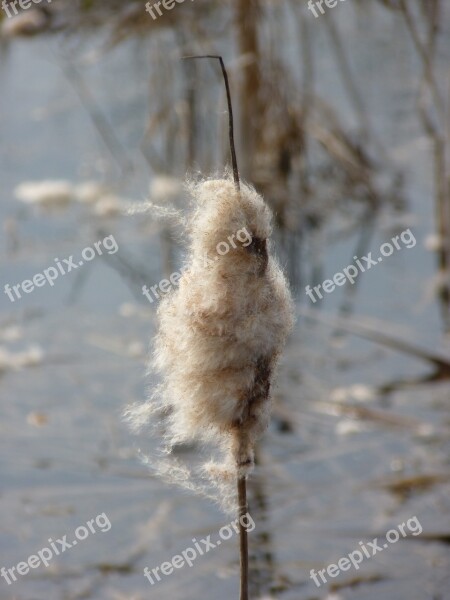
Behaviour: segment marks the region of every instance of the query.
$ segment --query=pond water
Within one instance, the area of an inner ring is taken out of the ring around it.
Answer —
[[[67,73],[61,53],[70,53],[70,42],[47,36],[14,42],[2,51],[0,62],[0,214],[3,224],[0,261],[1,285],[16,285],[73,254],[77,262],[85,248],[112,234],[119,250],[98,257],[13,302],[0,294],[0,567],[11,568],[65,535],[73,542],[75,529],[105,512],[112,527],[103,533],[99,526],[84,540],[10,584],[0,578],[0,600],[115,599],[237,597],[239,564],[235,536],[152,587],[142,569],[157,567],[208,534],[215,541],[229,520],[215,505],[155,479],[138,459],[139,449],[151,454],[153,440],[132,436],[120,419],[125,404],[145,398],[145,364],[148,345],[154,332],[155,307],[141,295],[141,286],[159,282],[167,269],[165,235],[149,217],[125,217],[118,213],[121,202],[145,199],[153,176],[138,149],[150,99],[159,92],[148,88],[147,53],[129,41],[84,66],[83,75],[106,120],[114,125],[113,157],[87,109],[83,89]],[[348,221],[337,212],[310,243],[322,259],[320,279],[312,280],[311,252],[301,256],[303,279],[293,282],[299,318],[284,357],[275,392],[277,402],[273,421],[259,448],[260,465],[250,483],[250,504],[256,527],[250,535],[252,598],[367,600],[383,597],[398,600],[450,600],[450,567],[449,368],[442,367],[437,382],[422,381],[437,367],[431,356],[440,353],[450,365],[450,351],[440,304],[433,291],[438,276],[436,255],[429,249],[436,233],[432,146],[418,119],[416,105],[419,62],[406,31],[383,9],[374,7],[364,12],[350,7],[336,21],[350,43],[349,62],[357,78],[372,129],[388,154],[380,179],[402,174],[404,206],[398,211],[388,205],[344,235],[336,235]],[[51,211],[18,202],[13,190],[24,181],[66,179],[74,185],[86,180],[102,181],[109,188],[102,206],[75,201]],[[343,286],[312,306],[304,286],[328,279],[351,263],[354,254],[379,256],[379,247],[409,228],[417,244],[400,249],[357,278],[357,286]],[[310,569],[321,570],[376,538],[384,544],[386,532],[416,517],[423,532],[399,540],[318,588],[310,578]],[[354,114],[331,53],[324,44],[316,70],[317,92],[351,122]],[[435,67],[439,79],[448,80],[450,13],[446,6]],[[320,49],[324,33],[319,27],[313,41]],[[297,29],[286,33],[294,48]],[[127,159],[134,170],[120,171]],[[399,340],[407,341],[410,347],[394,347]]]

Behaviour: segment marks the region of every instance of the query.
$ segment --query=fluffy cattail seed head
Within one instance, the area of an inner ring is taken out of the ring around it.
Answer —
[[[253,450],[256,441],[268,425],[270,413],[270,387],[276,365],[293,321],[292,301],[286,281],[270,251],[268,239],[271,233],[271,212],[260,195],[244,184],[239,192],[230,179],[205,180],[189,186],[194,206],[187,227],[189,238],[187,262],[178,288],[163,298],[158,310],[158,327],[151,367],[161,378],[161,385],[152,392],[148,402],[140,407],[132,407],[127,413],[135,423],[142,424],[157,414],[163,417],[169,450],[177,444],[195,441],[218,448],[222,456],[221,464],[203,464],[203,474],[208,471],[212,479],[216,479],[219,472],[225,481],[231,473],[245,475],[253,465]]]

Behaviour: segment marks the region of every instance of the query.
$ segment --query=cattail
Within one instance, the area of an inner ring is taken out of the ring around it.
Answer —
[[[190,216],[183,222],[188,245],[187,259],[178,286],[163,298],[157,312],[158,327],[150,369],[161,379],[160,385],[154,388],[146,404],[130,407],[127,414],[132,423],[141,426],[149,422],[164,424],[164,456],[148,461],[158,473],[191,489],[206,492],[209,484],[219,488],[222,504],[233,498],[231,506],[236,507],[230,485],[238,481],[239,516],[247,512],[246,479],[254,464],[254,445],[269,424],[272,380],[285,341],[293,323],[293,307],[288,285],[270,250],[271,212],[261,196],[252,187],[240,183],[233,143],[232,112],[226,71],[220,58],[227,89],[230,114],[230,135],[233,164],[233,177],[202,181],[188,185],[193,204]],[[194,466],[181,463],[174,451],[181,445],[195,442],[203,449],[203,458]],[[248,562],[247,533],[241,523],[241,600],[248,597]],[[207,460],[215,450],[216,460]]]
[[[270,253],[268,241],[271,231],[271,213],[261,196],[248,186],[242,186],[239,193],[230,179],[203,181],[190,187],[195,208],[188,222],[189,254],[178,288],[163,298],[158,310],[158,331],[151,368],[161,377],[162,383],[152,394],[147,404],[127,413],[142,424],[157,412],[165,416],[167,447],[194,441],[212,442],[220,447],[223,455],[224,474],[238,464],[239,475],[247,474],[253,465],[253,450],[255,442],[267,426],[270,413],[270,383],[286,337],[292,325],[292,304],[287,284],[279,267]]]

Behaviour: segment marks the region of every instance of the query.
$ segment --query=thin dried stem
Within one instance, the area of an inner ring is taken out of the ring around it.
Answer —
[[[240,580],[240,600],[248,600],[248,576],[249,572],[248,565],[248,537],[247,530],[243,523],[245,522],[244,518],[248,511],[246,481],[246,477],[244,476],[238,478],[238,491],[239,513],[240,554],[240,571],[241,575]]]
[[[229,116],[229,139],[231,156],[233,173],[234,180],[236,188],[239,192],[240,188],[240,180],[238,168],[234,137],[234,121],[232,103],[228,75],[222,57],[215,55],[200,55],[198,56],[191,56],[181,57],[184,59],[195,59],[210,58],[219,60],[224,80],[226,91]]]

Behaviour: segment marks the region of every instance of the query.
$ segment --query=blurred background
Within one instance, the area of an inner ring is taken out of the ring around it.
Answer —
[[[124,405],[146,397],[145,364],[157,307],[142,295],[142,285],[153,286],[182,265],[183,247],[170,224],[147,215],[124,216],[127,206],[148,199],[163,207],[185,209],[184,177],[221,173],[229,158],[226,102],[220,71],[214,61],[181,61],[185,54],[222,54],[228,68],[235,111],[238,159],[242,177],[255,185],[275,211],[275,249],[290,279],[299,316],[278,376],[273,421],[258,450],[258,467],[250,483],[250,504],[256,527],[251,536],[251,598],[292,600],[345,599],[450,600],[450,401],[450,268],[450,4],[444,0],[345,0],[315,17],[305,0],[185,1],[154,19],[140,0],[56,0],[20,9],[11,19],[0,9],[0,214],[2,223],[0,249],[0,565],[9,568],[66,534],[104,511],[112,523],[111,531],[96,534],[9,586],[0,578],[0,600],[109,600],[237,598],[239,568],[236,537],[152,587],[143,574],[189,546],[193,537],[214,536],[230,520],[213,504],[153,478],[138,456],[152,453],[152,439],[132,436],[120,419]],[[424,529],[420,536],[403,539],[318,589],[310,578],[310,569],[321,569],[415,515]],[[418,244],[399,251],[314,304],[304,292],[370,252],[377,258],[380,246],[409,228]],[[113,234],[119,251],[104,255],[12,302],[4,291],[72,255],[78,260],[83,249]]]

